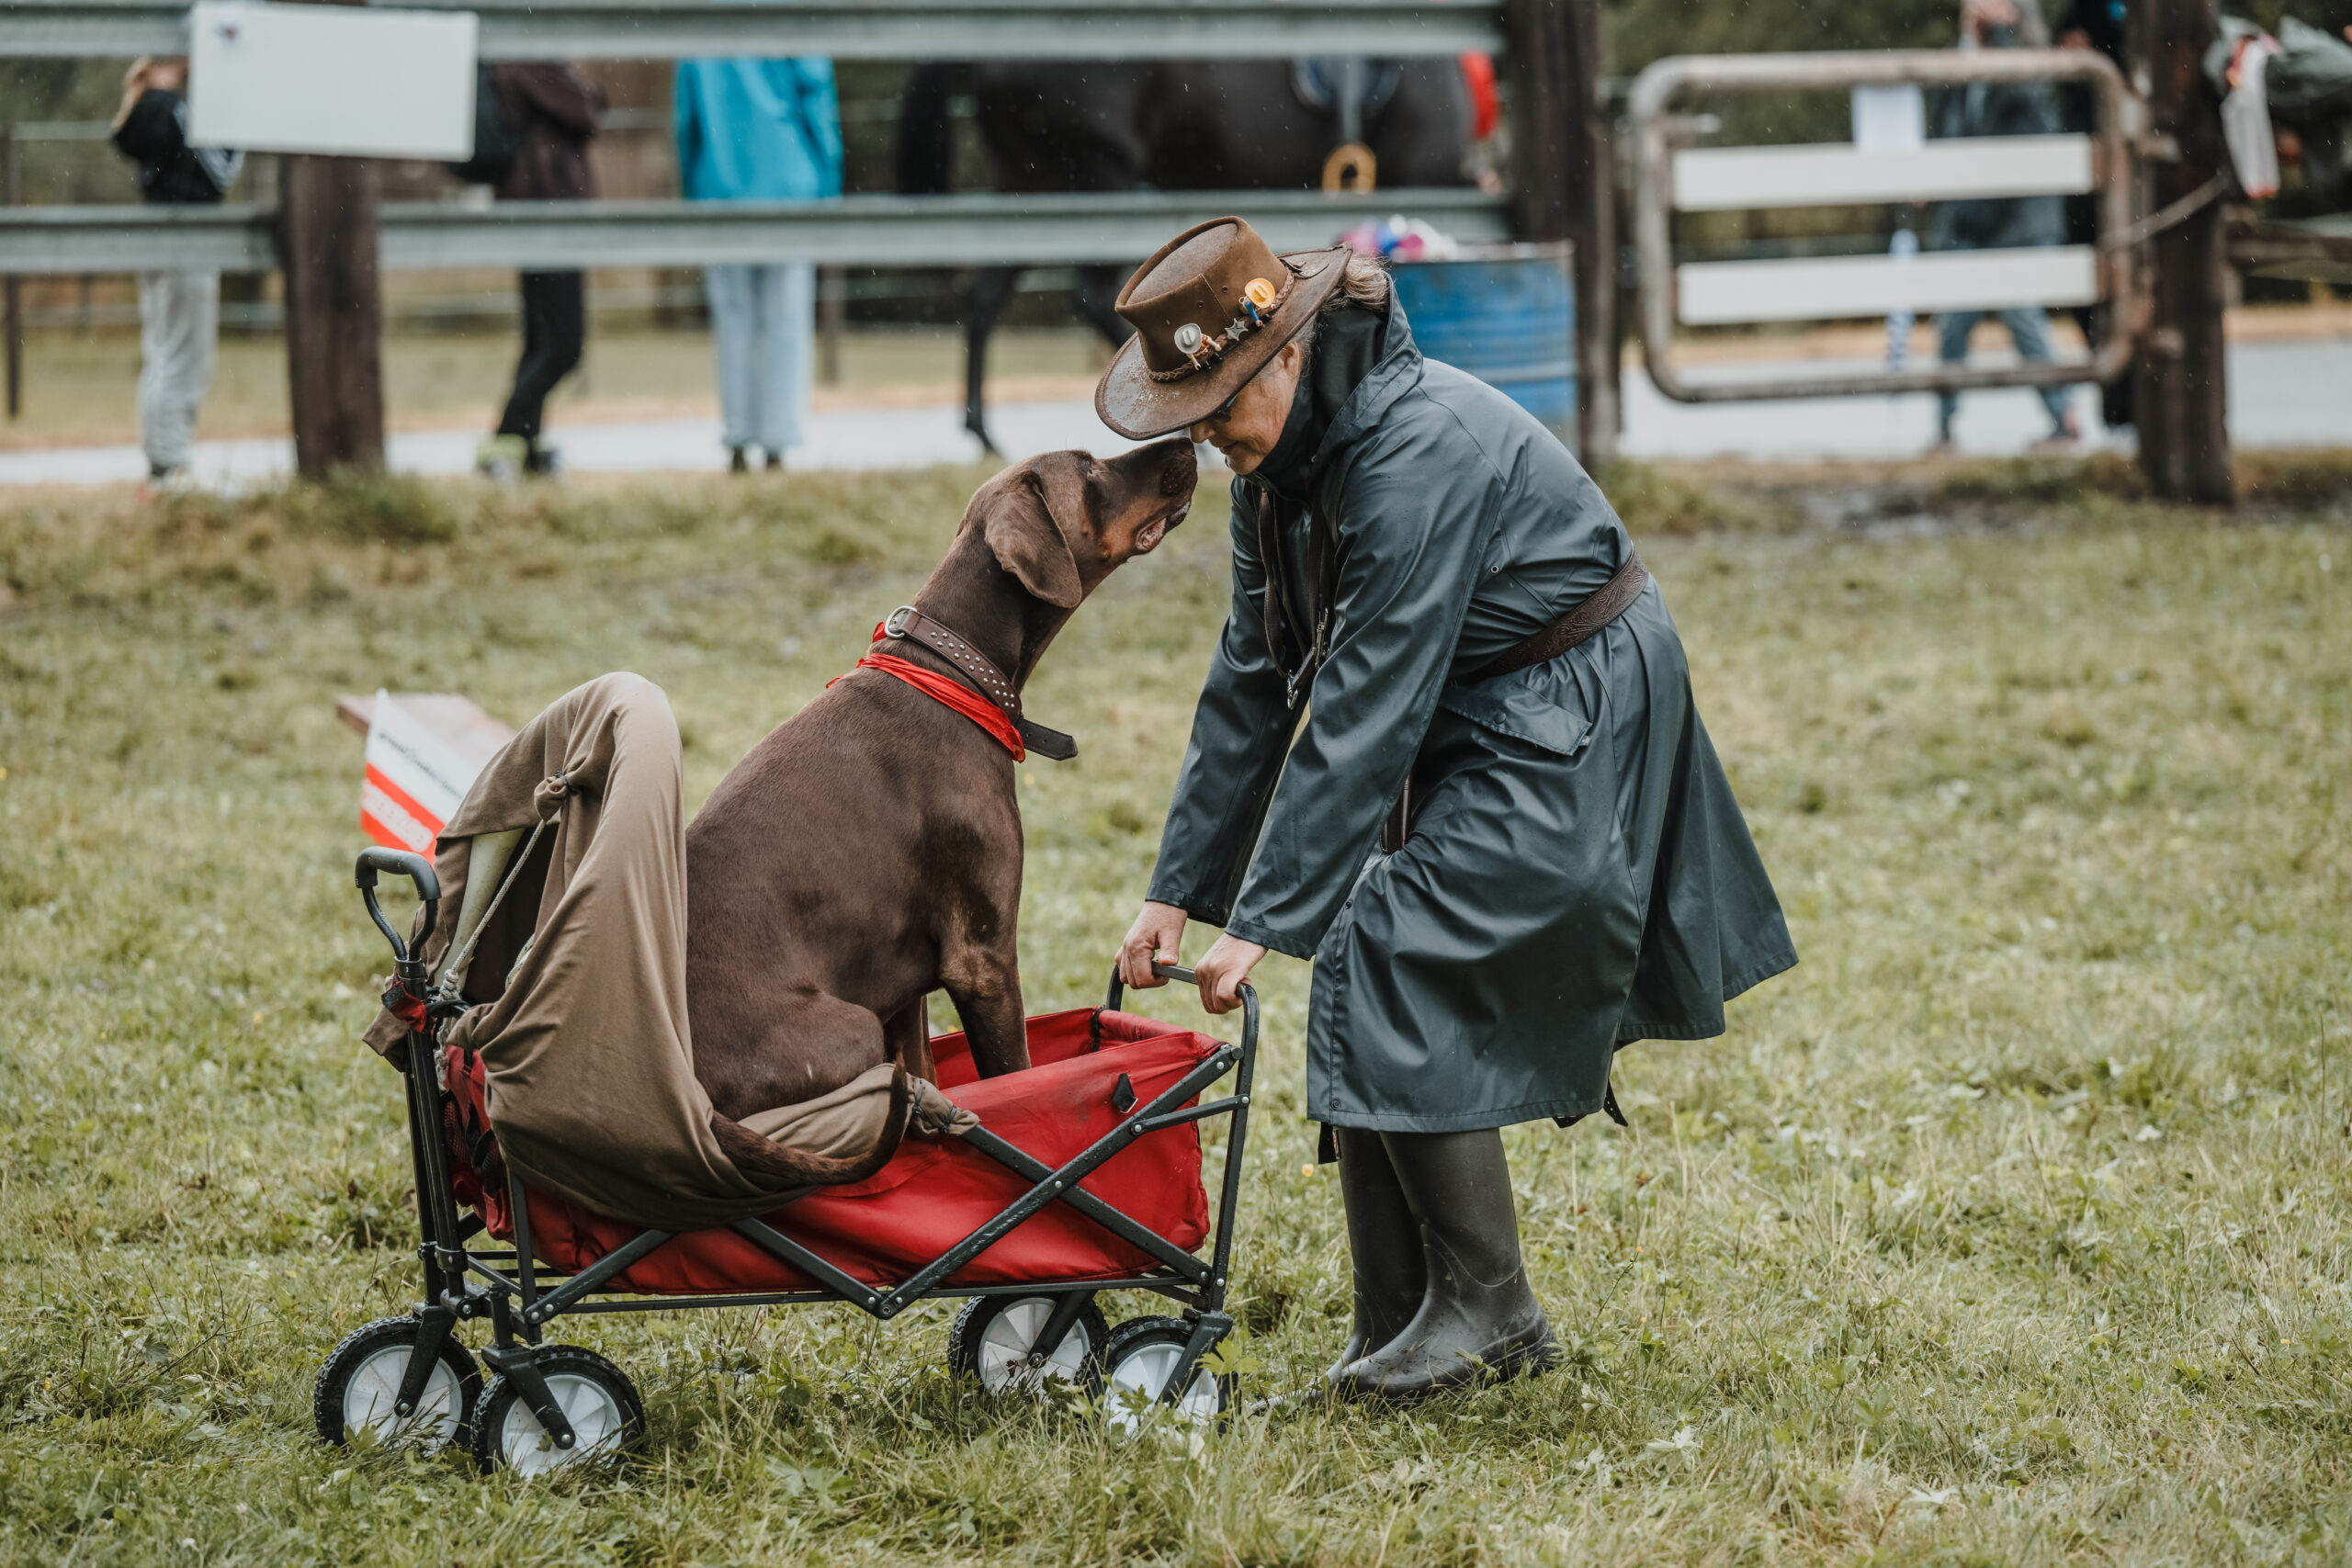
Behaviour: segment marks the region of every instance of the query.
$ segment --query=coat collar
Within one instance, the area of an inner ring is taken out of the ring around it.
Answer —
[[[1316,461],[1318,468],[1341,448],[1371,432],[1398,400],[1420,385],[1424,362],[1412,333],[1407,315],[1392,291],[1379,357],[1328,428]]]
[[[1392,293],[1386,312],[1374,327],[1366,367],[1364,346],[1317,343],[1315,360],[1300,384],[1284,434],[1257,475],[1269,490],[1295,504],[1305,504],[1340,451],[1375,428],[1389,408],[1421,381],[1423,361],[1404,310]],[[1327,354],[1327,348],[1348,355],[1354,364],[1343,364]]]

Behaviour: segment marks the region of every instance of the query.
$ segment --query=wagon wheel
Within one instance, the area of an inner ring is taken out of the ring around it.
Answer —
[[[1163,1316],[1130,1320],[1113,1332],[1103,1356],[1103,1414],[1107,1424],[1129,1436],[1158,1421],[1170,1421],[1180,1426],[1204,1427],[1217,1421],[1234,1398],[1235,1378],[1216,1375],[1205,1367],[1197,1367],[1191,1384],[1172,1406],[1159,1403],[1192,1337],[1192,1325],[1180,1319]]]
[[[484,1471],[503,1467],[526,1477],[580,1466],[609,1464],[643,1434],[643,1405],[629,1379],[607,1359],[577,1346],[552,1346],[534,1353],[534,1363],[574,1433],[575,1444],[569,1450],[560,1448],[509,1376],[494,1377],[483,1393],[472,1434],[473,1455]]]
[[[952,1373],[977,1377],[989,1393],[1042,1392],[1047,1380],[1078,1387],[1091,1396],[1101,1386],[1102,1357],[1110,1336],[1105,1318],[1090,1296],[1058,1346],[1042,1352],[1037,1343],[1058,1303],[1055,1295],[985,1296],[973,1298],[957,1315],[948,1336],[948,1362]]]
[[[483,1388],[476,1359],[455,1337],[446,1337],[413,1412],[402,1417],[394,1407],[422,1326],[413,1317],[390,1317],[371,1322],[354,1331],[336,1347],[321,1369],[314,1394],[314,1422],[322,1440],[339,1444],[361,1434],[377,1442],[410,1441],[430,1452],[462,1439]]]

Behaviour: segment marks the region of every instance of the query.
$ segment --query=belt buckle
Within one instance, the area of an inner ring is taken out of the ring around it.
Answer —
[[[909,635],[904,627],[903,618],[917,614],[915,607],[910,604],[903,604],[891,611],[883,623],[883,630],[886,637],[896,639],[905,639]]]

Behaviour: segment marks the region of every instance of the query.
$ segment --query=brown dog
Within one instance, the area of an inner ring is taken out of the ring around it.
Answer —
[[[929,990],[945,989],[967,1029],[978,1070],[989,1077],[1029,1065],[1014,939],[1024,850],[1012,753],[972,720],[883,671],[857,668],[768,735],[718,785],[686,833],[689,897],[687,985],[696,1074],[719,1113],[713,1124],[729,1156],[746,1168],[767,1168],[773,1146],[732,1120],[826,1094],[885,1060],[926,1077],[933,1072],[921,1003]],[[1197,468],[1190,444],[1179,438],[1102,461],[1082,452],[1053,453],[1008,468],[976,492],[946,556],[914,600],[917,610],[965,637],[1019,686],[1082,599],[1126,560],[1150,550],[1182,519],[1194,492]],[[959,672],[931,649],[895,639],[886,651],[954,678]]]

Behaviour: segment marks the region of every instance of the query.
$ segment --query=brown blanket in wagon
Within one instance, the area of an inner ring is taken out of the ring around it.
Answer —
[[[912,1113],[930,1131],[972,1122],[931,1086],[884,1064],[829,1096],[747,1117],[742,1124],[795,1156],[810,1179],[787,1188],[741,1171],[725,1156],[711,1129],[712,1104],[694,1074],[685,982],[686,896],[680,734],[663,693],[637,675],[609,674],[573,690],[537,717],[487,765],[440,836],[435,857],[443,904],[423,956],[436,982],[457,954],[460,998],[480,1004],[449,1026],[444,1042],[478,1050],[486,1070],[488,1112],[503,1156],[529,1185],[619,1220],[662,1230],[697,1229],[770,1212],[821,1184],[859,1180],[877,1170],[895,1153]],[[394,1051],[408,1025],[385,1011],[364,1036],[380,1053]]]

